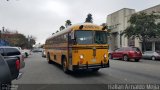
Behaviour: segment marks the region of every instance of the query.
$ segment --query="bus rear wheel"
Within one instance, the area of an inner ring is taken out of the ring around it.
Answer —
[[[49,65],[50,64],[52,64],[52,62],[50,58],[50,54],[48,52],[47,56]]]
[[[62,62],[62,66],[63,70],[65,73],[69,73],[69,71],[67,67],[67,59],[65,58],[63,58]]]

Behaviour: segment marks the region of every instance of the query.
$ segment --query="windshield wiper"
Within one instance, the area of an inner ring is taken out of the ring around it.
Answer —
[[[95,40],[95,43],[99,44],[104,44],[99,41],[99,40]],[[97,43],[97,42],[98,42],[99,43]]]

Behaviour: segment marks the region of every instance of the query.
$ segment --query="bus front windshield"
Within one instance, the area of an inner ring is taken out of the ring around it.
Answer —
[[[104,31],[83,31],[85,30],[82,31],[78,30],[80,31],[76,31],[75,38],[76,36],[76,43],[79,44],[107,44],[107,33]]]

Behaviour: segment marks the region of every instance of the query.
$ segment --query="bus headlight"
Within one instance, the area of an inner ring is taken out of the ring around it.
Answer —
[[[107,56],[108,55],[104,54],[104,58],[107,58]]]
[[[83,59],[85,57],[82,55],[80,55],[80,59]]]

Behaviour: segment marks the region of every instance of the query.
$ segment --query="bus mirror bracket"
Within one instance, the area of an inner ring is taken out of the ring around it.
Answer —
[[[71,33],[71,39],[74,40],[75,39],[74,32],[73,30]]]

